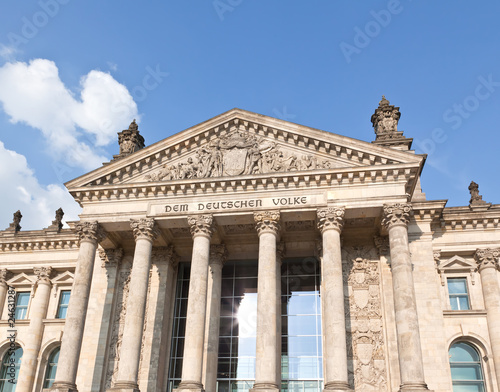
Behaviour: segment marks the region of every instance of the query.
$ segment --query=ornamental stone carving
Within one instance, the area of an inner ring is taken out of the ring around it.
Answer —
[[[22,218],[22,213],[21,215],[20,209],[13,214],[13,221],[6,230],[7,231],[13,231],[16,233],[20,231],[21,229],[20,223]]]
[[[213,218],[213,215],[209,214],[203,215],[193,215],[188,217],[188,223],[190,227],[190,231],[192,236],[194,237],[198,235],[202,235],[206,236],[211,237],[215,228],[215,222]]]
[[[79,237],[79,242],[86,241],[97,243],[102,241],[106,237],[106,233],[98,223],[96,220],[92,222],[79,222],[75,225],[75,229]]]
[[[474,255],[474,257],[478,265],[479,270],[486,268],[498,268],[499,264],[498,260],[500,256],[500,249],[492,249],[488,248],[486,249],[477,249]]]
[[[294,154],[288,155],[282,151],[279,145],[258,137],[247,130],[235,129],[228,134],[219,137],[197,150],[194,158],[190,157],[177,164],[165,164],[162,168],[151,174],[145,176],[145,181],[162,181],[229,176],[260,174],[279,172],[300,171],[332,168],[332,163],[327,160],[320,160],[312,155],[304,155],[300,157]]]
[[[104,268],[109,267],[117,267],[121,261],[123,257],[123,249],[121,248],[111,249],[107,249],[99,248],[98,253],[99,251],[99,256],[102,262],[101,268],[102,267]]]
[[[399,111],[399,107],[395,107],[394,105],[390,105],[390,102],[382,95],[382,99],[379,103],[379,107],[375,111],[371,118],[371,121],[373,125],[376,136],[376,140],[385,140],[399,138],[403,138],[402,133],[397,131],[398,124],[401,114]]]
[[[410,214],[412,212],[412,208],[411,204],[407,203],[398,203],[396,204],[390,204],[392,205],[385,204],[383,207],[383,215],[382,224],[388,229],[394,226],[401,225],[407,226],[409,222]]]
[[[318,223],[317,224],[318,228],[322,233],[327,230],[334,229],[341,233],[344,223],[345,208],[341,207],[329,207],[324,209],[318,209],[317,214]]]
[[[260,212],[254,212],[254,219],[256,223],[256,229],[259,236],[265,232],[269,232],[273,233],[277,235],[280,230],[280,211],[262,211]]]
[[[210,247],[210,256],[209,261],[210,265],[218,265],[223,266],[227,258],[227,249],[225,245],[223,244],[212,244]]]
[[[53,220],[51,225],[46,229],[52,231],[60,232],[63,226],[62,220],[64,215],[64,211],[60,207],[59,209],[55,211],[55,220]]]
[[[491,206],[491,203],[489,203],[483,200],[481,195],[479,193],[479,185],[473,181],[472,181],[468,187],[471,197],[469,204],[469,208],[470,206],[473,210],[475,206],[476,207],[487,207]]]
[[[135,118],[130,125],[129,128],[118,133],[118,139],[120,150],[119,154],[114,156],[113,161],[127,156],[145,147],[144,138],[139,133],[138,127]]]
[[[152,262],[156,264],[163,262],[169,263],[172,267],[176,267],[178,263],[179,259],[178,255],[175,252],[173,244],[165,247],[153,247],[151,257]]]
[[[286,249],[285,246],[285,242],[284,242],[281,241],[276,244],[276,258],[277,262],[281,263],[282,259],[284,258]]]
[[[52,267],[34,267],[33,269],[34,273],[37,277],[37,281],[36,282],[37,284],[42,283],[50,284],[50,276],[52,273]]]
[[[385,256],[389,255],[390,251],[389,240],[388,236],[375,236],[374,238],[374,242],[376,247],[378,251],[379,256]]]
[[[6,285],[10,275],[11,275],[10,271],[9,271],[6,269],[0,269],[0,285]]]
[[[153,218],[142,218],[137,220],[132,219],[130,224],[136,241],[140,239],[145,239],[150,241],[154,241],[159,234],[159,231]]]

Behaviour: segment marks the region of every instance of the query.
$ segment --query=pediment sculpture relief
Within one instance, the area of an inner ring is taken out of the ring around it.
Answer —
[[[244,175],[320,169],[326,169],[332,167],[332,162],[325,160],[321,160],[312,155],[303,155],[299,157],[295,154],[288,154],[280,149],[279,145],[256,136],[247,131],[237,130],[212,141],[206,146],[200,147],[196,152],[194,158],[190,157],[176,164],[164,164],[161,169],[145,176],[145,181],[164,181],[186,179]]]

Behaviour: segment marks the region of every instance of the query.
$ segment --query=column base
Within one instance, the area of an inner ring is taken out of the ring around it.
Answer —
[[[137,383],[133,382],[125,381],[116,381],[111,388],[106,391],[108,392],[140,392],[139,388]]]
[[[201,383],[193,381],[181,381],[181,382],[178,387],[173,391],[175,392],[205,392],[203,385]]]
[[[399,392],[423,392],[421,391],[434,392],[430,390],[429,390],[426,383],[405,383],[400,386]]]
[[[78,392],[76,384],[69,383],[65,382],[59,382],[55,381],[49,390],[52,392]]]
[[[323,392],[355,392],[350,387],[348,383],[344,382],[340,382],[334,381],[335,382],[330,382],[326,383],[324,387]]]
[[[251,392],[279,392],[280,390],[276,384],[274,383],[255,383],[253,387],[248,391]]]

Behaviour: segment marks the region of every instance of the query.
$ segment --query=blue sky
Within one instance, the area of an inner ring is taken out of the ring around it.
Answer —
[[[36,229],[48,226],[56,208],[63,205],[68,219],[76,219],[77,209],[61,184],[86,172],[118,152],[116,136],[136,116],[147,145],[236,107],[367,141],[375,139],[370,118],[383,94],[401,110],[400,130],[413,139],[416,152],[429,154],[421,181],[428,199],[449,199],[448,206],[467,205],[469,200],[468,185],[472,179],[479,184],[484,200],[499,204],[498,156],[500,113],[500,29],[498,25],[500,3],[488,0],[477,3],[458,1],[435,2],[412,0],[370,1],[265,1],[251,0],[181,1],[105,1],[48,0],[21,2],[9,0],[2,3],[0,30],[0,177],[3,184],[0,212],[0,228],[7,227],[16,209],[23,211],[23,229]]]

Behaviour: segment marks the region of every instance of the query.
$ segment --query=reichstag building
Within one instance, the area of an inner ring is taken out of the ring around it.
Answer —
[[[370,143],[238,109],[234,109],[147,147],[135,121],[118,135],[119,153],[103,166],[64,185],[83,209],[79,219],[63,229],[63,210],[56,211],[54,221],[44,229],[28,231],[21,230],[22,211],[16,211],[8,228],[0,232],[0,392],[247,392],[425,391],[446,392],[499,392],[500,380],[500,301],[499,268],[500,246],[500,206],[483,200],[477,183],[470,184],[470,204],[462,207],[446,207],[446,200],[428,200],[419,183],[426,157],[411,150],[412,139],[397,130],[401,111],[383,97],[371,118],[375,133]]]

